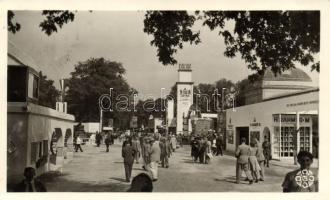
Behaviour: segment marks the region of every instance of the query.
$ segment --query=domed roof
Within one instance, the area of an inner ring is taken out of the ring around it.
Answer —
[[[297,68],[293,68],[285,71],[280,74],[275,75],[271,70],[269,67],[265,72],[263,76],[263,81],[296,81],[311,82],[312,80],[309,75],[302,70]]]

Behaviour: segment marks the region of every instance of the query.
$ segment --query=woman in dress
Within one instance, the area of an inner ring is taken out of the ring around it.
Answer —
[[[254,141],[250,143],[250,151],[249,162],[250,168],[252,175],[252,176],[256,183],[257,182],[259,181],[260,177],[259,171],[261,170],[256,156],[257,156],[258,151],[258,147],[257,147],[255,142]]]

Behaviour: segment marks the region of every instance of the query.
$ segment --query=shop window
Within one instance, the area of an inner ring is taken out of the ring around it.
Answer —
[[[294,141],[295,127],[281,127],[281,157],[293,157],[294,145]]]
[[[311,135],[310,127],[300,127],[300,151],[310,151],[310,133]]]

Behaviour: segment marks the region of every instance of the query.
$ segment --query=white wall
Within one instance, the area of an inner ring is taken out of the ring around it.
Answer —
[[[84,131],[86,132],[93,133],[97,133],[95,132],[99,131],[100,125],[100,123],[96,122],[88,122],[86,123],[82,123],[82,124],[84,127]]]
[[[233,126],[234,144],[228,144],[228,136],[226,143],[228,151],[234,152],[236,148],[236,127],[243,127],[250,126],[250,123],[254,123],[254,119],[262,125],[254,128],[261,130],[260,131],[262,135],[263,128],[267,127],[270,129],[270,133],[272,137],[274,131],[273,122],[273,114],[286,113],[292,113],[306,111],[318,111],[319,105],[319,91],[308,92],[310,93],[300,94],[296,94],[296,95],[278,99],[266,101],[259,103],[249,105],[235,108],[235,111],[228,109],[226,115],[226,124],[227,130],[231,124]]]

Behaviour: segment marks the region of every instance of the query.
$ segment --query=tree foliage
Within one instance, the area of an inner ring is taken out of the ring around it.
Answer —
[[[39,26],[43,32],[49,36],[53,33],[58,31],[59,28],[62,28],[63,25],[69,22],[70,22],[74,21],[75,13],[71,11],[65,10],[45,10],[43,11],[42,11],[41,15],[45,16],[45,19],[41,22],[40,22]],[[15,34],[15,33],[21,29],[21,24],[17,22],[14,22],[14,18],[15,16],[14,11],[9,10],[7,18],[8,22],[8,31],[9,31]]]
[[[311,69],[319,72],[320,68],[320,62],[314,58],[320,49],[320,11],[206,11],[191,13],[184,11],[147,11],[145,15],[144,24],[144,32],[154,37],[150,45],[157,47],[157,56],[160,62],[166,65],[172,65],[178,63],[174,56],[180,48],[181,50],[185,43],[198,44],[201,42],[199,31],[192,29],[196,21],[200,21],[212,31],[218,31],[219,35],[223,37],[226,47],[224,55],[228,57],[234,57],[240,54],[242,58],[247,64],[248,68],[257,72],[256,74],[262,75],[266,68],[271,68],[274,73],[277,74],[285,70],[295,67],[295,63],[299,63],[306,66],[310,65]],[[46,17],[40,24],[42,31],[49,35],[55,32],[65,24],[74,20],[75,13],[67,10],[46,10],[41,13]],[[15,33],[20,30],[21,25],[13,20],[15,15],[13,11],[8,11],[8,31]],[[234,22],[233,30],[225,25],[231,22]],[[254,75],[249,78],[255,78]]]
[[[266,68],[271,68],[274,73],[277,74],[285,70],[295,67],[295,61],[305,66],[311,64],[311,69],[320,70],[319,62],[314,58],[320,49],[320,11],[211,11],[197,12],[190,14],[185,11],[148,11],[145,16],[144,25],[144,32],[153,36],[151,45],[157,47],[159,61],[165,65],[170,64],[176,64],[177,61],[174,56],[178,49],[182,49],[184,42],[188,42],[191,44],[197,44],[201,42],[198,31],[193,31],[193,26],[195,21],[199,20],[212,31],[218,31],[219,35],[223,37],[226,47],[224,55],[228,57],[235,57],[239,53],[249,69],[256,71],[259,75],[263,74]],[[225,25],[231,21],[235,23],[232,30]]]
[[[57,90],[53,84],[55,82],[52,80],[47,79],[47,76],[42,74],[41,70],[39,73],[39,105],[40,105],[55,109],[56,105],[56,102],[60,94],[60,91]]]
[[[75,115],[77,121],[86,122],[95,122],[99,121],[100,110],[99,107],[99,99],[101,95],[110,93],[110,88],[114,88],[112,94],[114,99],[120,94],[130,94],[131,88],[123,77],[125,70],[121,63],[107,60],[103,58],[91,58],[84,62],[79,62],[75,67],[75,71],[71,73],[71,76],[68,80],[68,90],[65,98],[68,103],[68,111]],[[122,112],[115,110],[111,113],[111,117],[116,118],[123,118],[128,117],[127,113]]]

